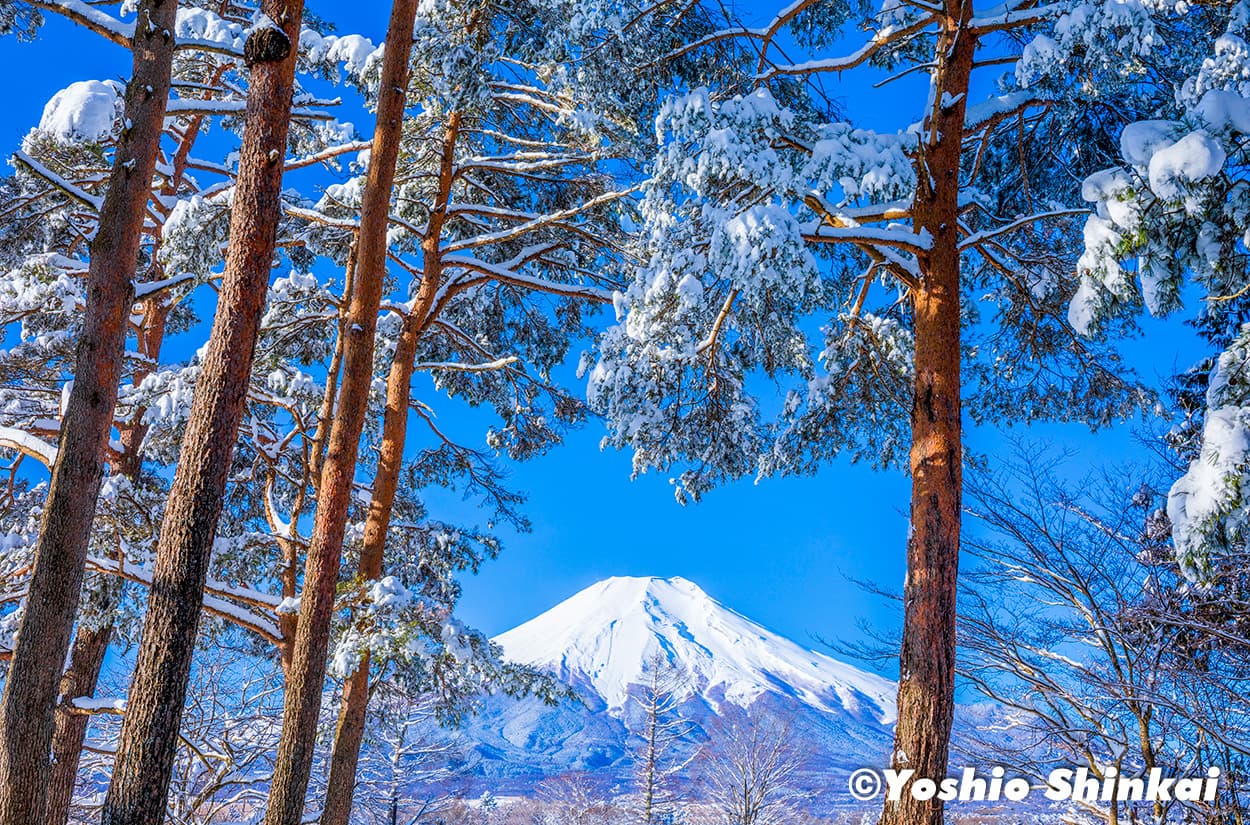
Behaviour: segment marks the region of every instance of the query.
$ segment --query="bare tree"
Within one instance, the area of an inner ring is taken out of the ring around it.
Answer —
[[[572,771],[542,781],[537,788],[537,796],[548,805],[537,820],[544,825],[613,825],[622,812],[609,800],[607,790],[592,772]]]
[[[447,737],[439,734],[438,698],[429,694],[413,695],[405,689],[397,689],[383,680],[374,685],[371,717],[364,727],[357,776],[357,799],[351,810],[352,821],[369,825],[416,825],[439,822],[459,797],[451,788],[460,751]],[[313,781],[318,793],[328,798],[329,786],[336,781],[332,756],[328,770],[315,774]],[[323,813],[319,821],[325,824],[327,816]]]
[[[221,648],[211,648],[197,660],[173,762],[165,816],[173,825],[204,825],[241,819],[260,810],[272,775],[274,749],[279,735],[282,685],[279,671],[267,662],[251,659]],[[84,781],[80,783],[75,822],[100,822],[101,800],[95,789],[101,779],[110,776],[124,701],[105,697],[95,701],[80,700],[79,711],[93,720],[92,737],[82,760]]]
[[[640,821],[646,825],[671,819],[677,798],[672,780],[689,765],[695,754],[681,755],[679,745],[694,731],[694,725],[680,714],[679,709],[688,676],[659,651],[647,662],[644,672],[645,680],[643,694],[632,696],[633,700],[643,715],[642,741],[635,756],[635,782],[639,796],[638,811]]]
[[[772,825],[790,822],[797,814],[798,805],[809,796],[797,786],[796,777],[805,760],[805,755],[791,740],[791,721],[767,712],[748,711],[723,721],[708,732],[710,739],[701,756],[698,794],[714,805],[724,825]]]
[[[989,531],[971,535],[965,546],[976,563],[963,594],[961,647],[963,675],[1001,709],[969,745],[980,754],[987,749],[1019,771],[1042,779],[1057,764],[1079,764],[1100,781],[1111,767],[1122,776],[1137,776],[1159,767],[1169,776],[1189,775],[1199,767],[1218,766],[1224,770],[1224,799],[1207,809],[1189,809],[1184,815],[1196,821],[1223,821],[1250,753],[1250,671],[1245,664],[1246,639],[1193,600],[1203,588],[1191,588],[1179,574],[1169,540],[1170,527],[1150,486],[1123,475],[1095,478],[1078,497],[1057,480],[1058,460],[1031,449],[1001,472],[980,474],[968,484],[973,511]],[[1126,803],[1080,801],[1084,815],[1112,824],[1141,816],[1160,823],[1182,802]]]

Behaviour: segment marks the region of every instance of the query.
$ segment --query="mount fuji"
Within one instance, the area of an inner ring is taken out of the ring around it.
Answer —
[[[495,793],[524,793],[543,778],[574,771],[588,771],[607,787],[625,787],[643,722],[637,701],[647,680],[646,667],[657,655],[682,672],[678,712],[693,725],[692,748],[720,723],[736,717],[768,714],[785,719],[796,745],[808,754],[806,771],[814,790],[845,787],[845,774],[861,766],[886,764],[895,716],[896,684],[786,639],[716,601],[694,583],[684,579],[616,577],[596,583],[531,620],[495,638],[508,659],[548,672],[573,690],[579,698],[548,707],[536,699],[514,700],[494,696],[458,735],[460,750],[468,756],[467,770]]]

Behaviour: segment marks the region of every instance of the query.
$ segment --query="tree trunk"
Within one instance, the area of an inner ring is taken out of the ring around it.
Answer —
[[[355,273],[343,346],[342,382],[337,410],[332,420],[319,486],[319,496],[310,543],[293,655],[284,698],[283,724],[265,820],[266,825],[300,825],[312,761],[325,674],[326,657],[346,523],[372,381],[375,334],[386,268],[390,202],[402,135],[417,0],[393,0],[379,89],[378,112],[362,206]],[[354,759],[349,775],[331,781],[325,812],[345,822],[350,809],[355,777]],[[364,690],[367,694],[367,664]]]
[[[72,712],[73,698],[92,696],[112,636],[113,628],[111,623],[98,628],[79,628],[75,636],[69,664],[62,677],[60,687],[62,702],[56,712],[45,820],[48,825],[63,825],[67,821],[76,781],[81,748],[90,719],[90,715]]]
[[[461,119],[457,112],[450,115],[444,139],[439,189],[423,246],[424,260],[422,279],[413,309],[404,322],[389,371],[382,437],[369,508],[365,524],[359,574],[364,581],[372,581],[381,577],[385,544],[403,462],[416,346],[424,329],[441,281],[440,240],[450,198],[455,145],[458,138]],[[326,803],[321,825],[346,825],[351,806],[369,696],[369,658],[367,654],[346,682],[332,749]]]
[[[60,443],[52,473],[26,602],[0,708],[0,821],[8,825],[38,825],[43,822],[58,685],[69,647],[116,400],[145,211],[159,147],[170,86],[177,0],[142,0],[138,15],[151,19],[153,26],[137,27],[132,41],[133,75],[125,93],[124,122],[90,254],[85,315],[77,347],[74,382],[62,422]]]
[[[161,825],[196,637],[205,580],[239,423],[244,408],[260,318],[263,310],[281,210],[281,184],[294,82],[297,42],[302,18],[303,0],[265,0],[261,9],[282,28],[259,28],[250,35],[244,49],[250,64],[250,86],[232,212],[226,267],[214,324],[198,380],[158,543],[147,611],[111,783],[105,801],[102,825]]]
[[[66,825],[73,797],[84,738],[90,717],[73,711],[73,699],[94,696],[97,682],[114,628],[110,625],[98,629],[78,628],[69,655],[69,664],[61,681],[52,745],[52,758],[44,825]],[[142,467],[142,446],[150,426],[143,423],[143,411],[139,410],[120,432],[122,451],[119,461],[120,471],[132,481],[138,480]],[[161,297],[149,307],[139,342],[139,352],[153,365],[158,362],[168,318],[173,305]],[[100,612],[112,612],[121,597],[121,581],[109,584]],[[145,368],[136,371],[132,380],[137,386],[153,370]],[[164,273],[159,273],[151,280],[160,280]],[[181,170],[185,165],[176,163],[176,169]],[[182,171],[175,171],[175,178],[180,177]]]
[[[932,247],[918,258],[922,280],[914,296],[915,372],[910,463],[912,477],[911,530],[908,542],[897,722],[892,763],[895,770],[914,769],[916,778],[928,777],[939,783],[946,775],[954,702],[956,594],[961,520],[961,368],[960,260],[958,248],[958,202],[965,107],[976,40],[967,28],[972,3],[949,0],[936,54],[934,108],[929,116],[918,164],[918,190],[914,206],[916,227],[932,236]],[[938,799],[915,801],[906,788],[898,802],[886,802],[881,825],[942,825],[944,804]]]

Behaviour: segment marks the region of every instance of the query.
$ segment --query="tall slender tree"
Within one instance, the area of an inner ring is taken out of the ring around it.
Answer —
[[[637,810],[640,822],[646,825],[671,821],[676,812],[676,796],[672,779],[689,765],[697,755],[697,750],[689,747],[684,757],[680,749],[682,743],[695,729],[694,723],[683,717],[680,708],[688,682],[687,675],[660,650],[647,661],[644,671],[643,693],[632,698],[642,715],[641,742],[634,752],[634,779],[638,796]]]
[[[386,272],[391,199],[404,122],[417,0],[393,0],[378,91],[377,120],[363,195],[352,288],[342,348],[342,378],[337,407],[329,428],[326,455],[320,470],[317,509],[309,546],[292,662],[286,685],[283,727],[265,820],[268,825],[297,825],[301,822],[313,756],[344,535],[355,482],[356,465],[373,379],[374,343]],[[347,811],[335,809],[327,813],[345,818]],[[342,780],[354,786],[354,774]]]
[[[422,116],[412,118],[398,204],[404,225],[422,230],[409,241],[420,264],[397,263],[414,277],[406,306],[391,304],[399,325],[391,343],[379,448],[356,574],[366,590],[381,579],[388,552],[393,569],[412,566],[396,562],[404,547],[392,524],[393,512],[412,508],[400,490],[406,469],[419,479],[440,463],[427,454],[405,468],[410,413],[415,410],[443,442],[447,439],[424,412],[431,399],[415,400],[413,382],[424,368],[437,371],[436,389],[494,403],[508,423],[507,434],[488,436],[496,447],[523,458],[545,448],[560,436],[535,409],[535,400],[544,392],[553,396],[555,419],[575,420],[581,406],[552,386],[548,366],[563,353],[582,304],[608,303],[611,296],[589,272],[618,257],[628,241],[613,211],[632,193],[608,188],[608,164],[628,162],[640,149],[632,127],[651,111],[655,100],[620,67],[649,62],[652,55],[637,48],[649,37],[674,44],[704,23],[697,13],[684,20],[677,8],[610,3],[597,11],[609,18],[612,9],[627,9],[633,31],[620,31],[570,15],[560,3],[537,3],[519,8],[487,1],[422,20],[418,88],[429,89]],[[324,824],[346,825],[371,692],[370,669],[379,663],[364,649],[346,679],[331,758]],[[502,24],[526,33],[509,43],[510,53],[530,64],[549,62],[566,68],[548,74],[553,78],[583,77],[581,83],[566,84],[517,75],[506,63],[488,58],[500,46],[487,37]],[[487,56],[462,85],[439,80],[445,51],[467,48]],[[548,300],[558,300],[557,324],[540,323]],[[457,447],[456,466],[464,466],[474,453]],[[422,569],[422,589],[434,584]],[[577,118],[596,125],[578,129]],[[509,314],[519,314],[515,331]]]
[[[251,31],[244,46],[250,80],[222,292],[192,403],[190,418],[160,532],[146,618],[103,817],[104,825],[157,825],[164,819],[165,801],[184,702],[210,556],[247,389],[281,214],[281,192],[303,7],[303,0],[266,0],[261,5],[266,20]]]
[[[971,0],[872,7],[799,0],[758,30],[731,26],[688,47],[738,38],[750,40],[760,57],[744,85],[716,93],[700,88],[671,102],[657,123],[666,138],[646,202],[651,254],[623,299],[624,321],[607,332],[590,383],[590,399],[609,416],[612,443],[633,448],[636,471],[688,462],[676,489],[683,502],[728,477],[810,472],[836,454],[893,466],[905,450],[912,483],[894,767],[937,780],[945,777],[954,704],[956,588],[960,544],[963,418],[985,422],[1050,419],[1108,422],[1150,398],[1124,376],[1114,353],[1101,340],[1083,341],[1067,321],[1067,301],[1075,289],[1070,239],[1075,229],[1074,147],[1094,156],[1108,143],[1096,107],[1072,108],[1047,88],[1030,86],[1029,62],[1039,47],[1017,52],[1016,40],[1052,30],[1068,38],[1109,36],[1131,25],[1095,1],[1059,25],[1060,7],[1010,4],[978,16]],[[915,120],[894,132],[872,130],[844,120],[794,80],[876,68],[883,83],[908,84],[917,74]],[[857,50],[842,56],[773,61],[777,38],[787,26],[807,49],[827,50],[852,19],[871,33]],[[939,825],[943,803],[904,795],[884,807],[883,825]],[[797,379],[770,418],[757,392],[759,374]],[[974,71],[1020,62],[994,95],[975,101]],[[1088,52],[1088,73],[1101,74],[1109,64]],[[823,322],[819,344],[810,341],[813,314]]]
[[[69,646],[82,583],[89,540],[113,422],[140,243],[160,143],[171,82],[177,0],[141,0],[138,20],[130,45],[135,62],[125,95],[123,130],[114,155],[108,189],[100,208],[99,225],[91,245],[85,318],[77,347],[74,381],[65,410],[26,603],[0,707],[0,821],[14,825],[43,823],[58,685]]]

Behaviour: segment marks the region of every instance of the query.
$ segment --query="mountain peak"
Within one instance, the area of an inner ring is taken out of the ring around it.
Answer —
[[[693,582],[682,577],[630,576],[614,576],[602,580],[584,589],[570,599],[576,599],[584,595],[588,597],[606,598],[617,604],[654,599],[666,600],[679,599],[683,600],[694,599],[710,600],[709,595]]]
[[[565,682],[593,690],[611,710],[624,707],[630,686],[644,683],[643,669],[657,654],[686,673],[688,696],[699,696],[714,707],[725,701],[744,708],[766,693],[788,696],[819,710],[870,717],[882,725],[894,720],[894,683],[787,640],[717,602],[696,584],[682,577],[612,577],[591,585],[537,617],[495,638],[510,659],[551,671]]]

